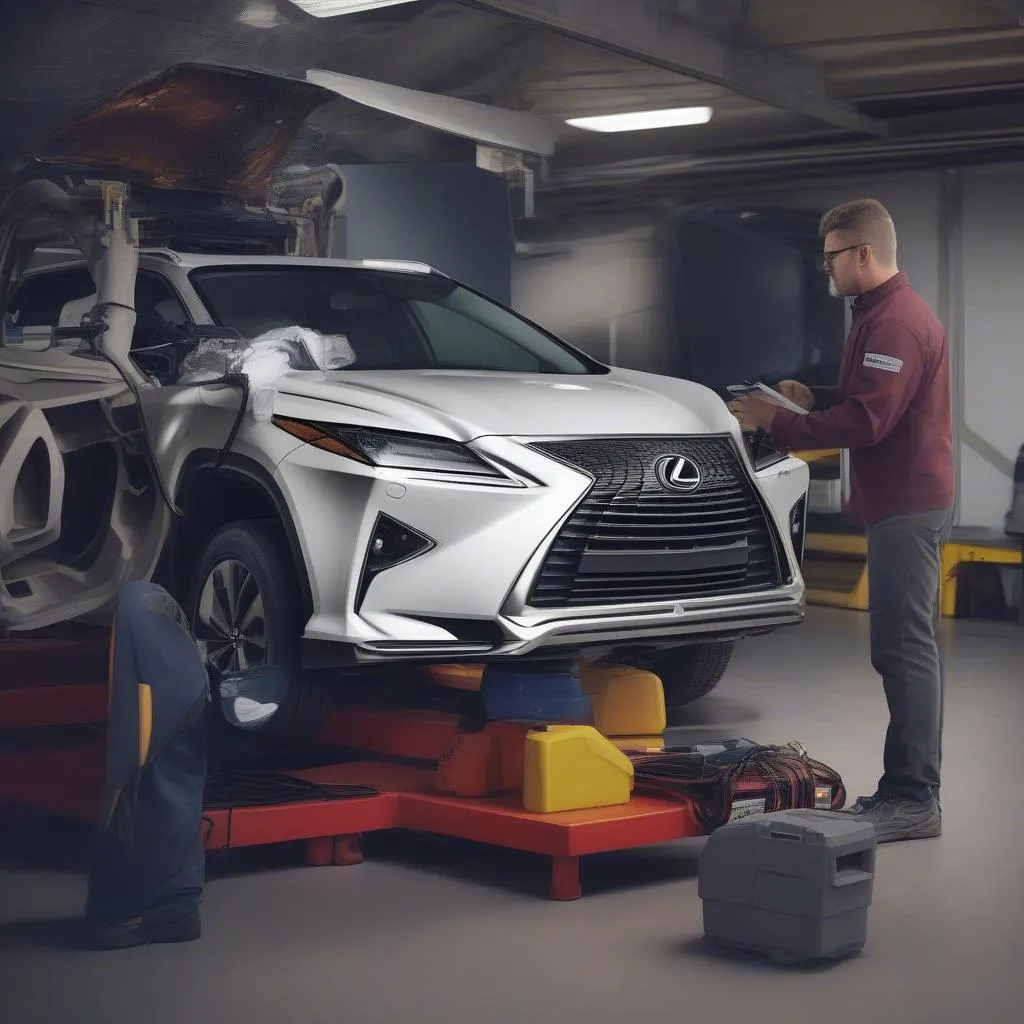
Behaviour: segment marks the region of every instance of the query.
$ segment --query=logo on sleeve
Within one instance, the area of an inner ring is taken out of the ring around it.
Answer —
[[[863,360],[863,365],[869,367],[895,373],[899,373],[903,366],[903,360],[898,358],[882,354],[870,353],[866,353]]]

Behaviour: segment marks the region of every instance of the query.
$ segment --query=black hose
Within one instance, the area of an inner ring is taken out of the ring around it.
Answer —
[[[106,328],[102,323],[93,343],[96,351],[114,367],[132,394],[135,401],[145,452],[160,494],[171,514],[178,518],[184,518],[185,513],[177,507],[170,495],[157,462],[150,432],[145,418],[141,394],[137,384],[119,364],[95,344]],[[200,387],[222,384],[239,388],[242,393],[242,398],[229,435],[215,462],[215,469],[219,469],[229,454],[241,425],[249,400],[249,377],[240,373],[229,373],[220,378],[187,384],[182,387]],[[106,302],[105,306],[117,305],[134,312],[132,308]],[[98,307],[96,311],[102,311],[102,307]]]
[[[249,402],[250,387],[248,375],[242,373],[229,373],[219,380],[211,383],[221,383],[239,387],[242,392],[242,399],[229,435],[214,464],[214,470],[219,469],[230,453],[240,427]]]
[[[204,806],[205,810],[221,810],[240,807],[281,804],[311,801],[326,801],[358,798],[378,795],[379,791],[374,787],[362,785],[342,785],[320,784],[287,774],[255,771],[230,770],[210,774],[206,784]]]

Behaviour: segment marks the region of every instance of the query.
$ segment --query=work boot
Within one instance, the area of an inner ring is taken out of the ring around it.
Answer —
[[[201,921],[198,909],[190,909],[181,916],[171,916],[166,910],[121,922],[90,920],[86,922],[85,944],[93,950],[109,950],[130,948],[146,944],[193,942],[201,937]]]
[[[851,807],[843,812],[861,821],[873,824],[877,844],[917,839],[939,838],[942,833],[942,819],[941,808],[935,800],[913,801],[890,795],[861,798]]]

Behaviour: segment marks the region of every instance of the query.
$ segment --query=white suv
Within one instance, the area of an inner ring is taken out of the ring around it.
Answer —
[[[164,251],[140,254],[131,358],[143,378],[142,410],[165,486],[182,516],[169,511],[146,464],[136,412],[115,370],[74,340],[33,352],[14,342],[0,349],[0,490],[11,496],[0,519],[0,620],[9,629],[31,629],[105,608],[123,582],[156,574],[180,598],[215,671],[230,672],[269,660],[311,670],[350,670],[384,661],[449,661],[573,654],[651,665],[664,677],[670,709],[683,705],[718,682],[735,638],[802,620],[805,594],[799,566],[808,475],[804,462],[769,452],[757,457],[720,397],[695,383],[604,366],[481,295],[423,267],[281,257],[192,256]],[[26,273],[7,301],[8,324],[69,328],[96,304],[95,286],[85,263]],[[232,383],[195,384],[236,353],[250,378],[249,408],[226,452],[241,398]],[[211,340],[217,326],[258,341]],[[322,707],[306,682],[292,696]],[[310,338],[332,341],[329,365]]]
[[[224,69],[182,66],[140,84],[52,137],[0,212],[0,629],[27,631],[64,621],[107,616],[121,585],[154,578],[180,600],[217,680],[260,665],[277,667],[287,686],[245,723],[277,738],[300,738],[319,726],[337,683],[392,665],[584,656],[652,667],[663,679],[670,712],[709,691],[721,678],[737,638],[801,622],[805,605],[800,566],[809,475],[805,462],[764,449],[743,434],[721,398],[694,382],[605,367],[512,311],[423,265],[288,255],[198,255],[147,246],[147,237],[186,239],[179,249],[329,252],[331,180],[318,200],[302,191],[316,175],[276,194],[271,172],[310,111],[332,94],[307,83]],[[81,261],[46,265],[46,247],[82,253]],[[205,97],[202,119],[192,118],[197,96]]]

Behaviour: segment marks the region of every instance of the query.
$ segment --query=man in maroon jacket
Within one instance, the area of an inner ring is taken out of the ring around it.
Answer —
[[[860,798],[847,812],[873,823],[879,843],[941,835],[940,780],[943,697],[942,671],[936,636],[941,547],[951,522],[955,488],[952,440],[951,387],[948,346],[942,325],[897,267],[895,230],[888,212],[874,200],[858,200],[833,209],[821,219],[824,265],[834,292],[852,298],[853,319],[835,389],[811,389],[795,381],[782,381],[778,390],[808,412],[805,416],[747,396],[731,405],[744,428],[768,430],[772,446],[782,450],[844,448],[850,451],[852,513],[867,527],[872,665],[882,678],[890,716],[884,751],[884,771],[874,796]]]

